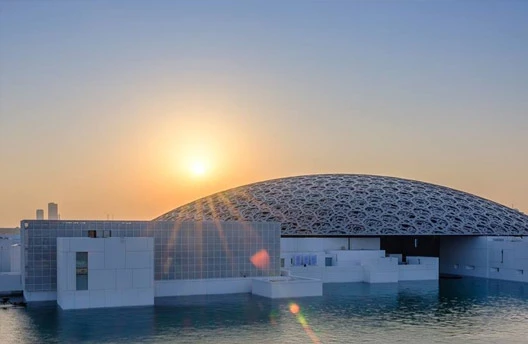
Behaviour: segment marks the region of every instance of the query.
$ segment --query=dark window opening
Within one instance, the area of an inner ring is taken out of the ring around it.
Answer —
[[[76,252],[76,290],[88,290],[88,252]]]
[[[325,257],[325,266],[332,266],[332,259],[333,261],[332,257]]]

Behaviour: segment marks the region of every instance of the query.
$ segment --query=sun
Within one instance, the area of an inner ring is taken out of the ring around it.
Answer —
[[[207,167],[205,162],[200,160],[196,160],[191,163],[190,168],[191,173],[195,176],[201,176],[205,175],[207,171]]]

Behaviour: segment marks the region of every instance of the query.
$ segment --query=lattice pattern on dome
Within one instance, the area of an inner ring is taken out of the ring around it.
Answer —
[[[314,175],[285,178],[261,182],[232,189],[211,195],[175,209],[154,220],[193,220],[274,221],[282,223],[282,236],[336,236],[349,235],[353,236],[388,235],[528,235],[528,217],[520,212],[485,199],[466,193],[445,187],[427,183],[390,177],[363,175],[336,175]]]

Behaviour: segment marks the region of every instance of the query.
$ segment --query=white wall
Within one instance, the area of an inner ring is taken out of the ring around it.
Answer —
[[[24,290],[23,293],[24,299],[28,302],[53,301],[57,300],[57,292],[29,292]]]
[[[409,257],[411,265],[398,265],[399,257],[385,257],[385,251],[380,249],[380,238],[350,238],[351,250],[342,250],[342,246],[348,246],[348,238],[282,238],[281,243],[281,256],[284,260],[284,269],[289,271],[291,275],[319,279],[326,283],[363,282],[374,283],[389,283],[401,280],[438,280],[438,259],[427,257]],[[291,265],[291,259],[298,255],[317,255],[317,265],[297,266]],[[325,257],[333,257],[332,266],[325,266]]]
[[[439,258],[435,257],[424,257],[416,256],[414,257],[408,256],[406,260],[408,264],[402,265],[398,265],[399,273],[398,281],[430,280],[437,280],[439,277]]]
[[[524,282],[528,282],[528,239],[517,237],[446,237],[441,239],[440,248],[440,271],[441,273],[497,279]]]
[[[327,267],[323,266],[313,267],[292,267],[288,269],[291,275],[309,278],[319,279],[326,283],[338,283],[359,282],[363,282],[363,267],[359,265],[345,267],[339,266],[331,266]]]
[[[378,257],[376,258],[365,259],[362,261],[363,271],[363,281],[369,283],[393,283],[398,282],[398,259],[389,257],[390,258]]]
[[[5,293],[18,292],[22,291],[22,288],[21,277],[20,273],[4,272],[6,273],[0,273],[0,292]]]
[[[379,237],[376,237],[372,238],[351,238],[350,241],[350,249],[353,250],[380,250],[380,239]]]
[[[340,250],[338,251],[329,251],[328,253],[335,255],[336,258],[334,263],[337,266],[362,265],[369,261],[374,260],[385,257],[385,250]]]
[[[11,240],[7,239],[0,239],[0,272],[10,272],[11,270],[11,246],[15,243]]]
[[[322,296],[323,293],[322,280],[298,278],[278,277],[273,277],[271,278],[254,278],[252,281],[252,293],[258,295],[269,298],[286,298],[305,297]]]
[[[361,264],[361,257],[369,257],[376,258],[384,255],[385,251],[379,250],[380,244],[380,238],[285,238],[281,238],[281,258],[284,259],[284,265],[280,268],[296,268],[295,263],[295,257],[299,255],[304,256],[317,255],[317,266],[325,266],[325,258],[329,257],[333,258],[332,265],[340,266],[339,261],[343,261],[347,265],[354,265]],[[348,250],[349,243],[353,250]]]
[[[281,238],[280,241],[281,249],[281,253],[292,252],[314,252],[330,250],[339,250],[343,248],[346,249],[348,248],[348,238]]]
[[[252,278],[225,278],[223,279],[208,279],[186,280],[167,280],[155,281],[155,297],[185,296],[194,295],[207,295],[222,294],[245,293],[251,293]]]
[[[19,273],[20,275],[21,271],[21,251],[22,253],[21,247],[23,247],[19,244],[16,244],[11,246],[11,254],[10,258],[11,262],[11,272]]]
[[[380,250],[380,237],[374,237],[372,238],[297,238],[281,238],[281,252],[285,253],[288,252],[312,252],[334,250],[349,250],[349,244],[351,250]]]
[[[57,238],[57,301],[61,308],[68,309],[152,305],[154,302],[154,270],[153,257],[154,239],[139,237],[115,238],[84,238]],[[88,252],[88,290],[76,290],[76,252]]]

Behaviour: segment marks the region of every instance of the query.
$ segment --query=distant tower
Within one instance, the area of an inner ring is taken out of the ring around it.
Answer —
[[[44,210],[42,209],[37,209],[36,212],[36,219],[39,220],[44,220]]]
[[[50,202],[52,203],[48,203],[48,220],[58,220],[58,206],[56,203]]]

